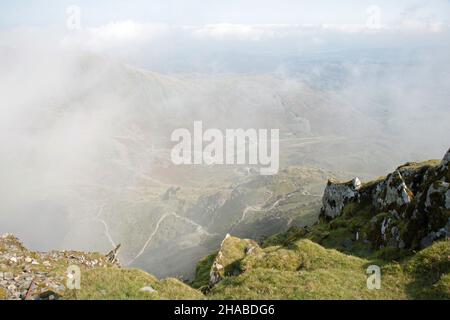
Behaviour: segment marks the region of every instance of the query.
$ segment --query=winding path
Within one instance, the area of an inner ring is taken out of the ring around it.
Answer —
[[[156,224],[155,228],[148,238],[144,245],[138,253],[131,261],[127,263],[127,266],[131,264],[143,254],[148,246],[151,242],[153,238],[157,233],[159,229],[161,224],[167,217],[172,216],[176,217],[177,218],[197,227],[196,231],[204,234],[209,236],[213,236],[216,234],[212,234],[205,230],[204,227],[192,220],[188,218],[181,216],[174,212],[170,212],[172,213],[167,213],[160,217],[160,218]]]

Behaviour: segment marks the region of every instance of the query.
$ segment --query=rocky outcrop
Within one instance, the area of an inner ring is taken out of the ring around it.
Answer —
[[[344,183],[337,183],[329,182],[324,194],[323,201],[322,215],[329,219],[334,219],[342,215],[348,203],[356,203],[363,214],[371,213],[372,219],[362,234],[376,247],[386,247],[409,248],[414,249],[427,247],[437,240],[450,236],[450,170],[449,165],[450,149],[445,155],[442,161],[429,161],[422,163],[408,163],[400,167],[383,179],[358,186],[350,182]]]
[[[106,257],[110,263],[115,264],[115,263],[119,264],[118,257],[119,251],[121,247],[121,244],[119,244],[111,251],[107,254],[106,253]]]
[[[322,209],[322,215],[328,218],[334,218],[340,215],[345,207],[349,202],[353,202],[358,200],[359,195],[358,191],[361,187],[361,181],[357,177],[351,181],[344,183],[340,183],[329,180],[325,189],[324,194],[322,201],[323,206]]]
[[[0,295],[5,299],[21,300],[30,299],[57,299],[65,293],[66,289],[66,283],[68,278],[67,269],[70,266],[77,266],[82,270],[107,267],[118,267],[117,258],[111,263],[110,258],[101,254],[70,251],[63,251],[59,252],[55,251],[45,253],[28,251],[17,238],[12,235],[8,234],[0,237]]]
[[[233,237],[227,234],[221,245],[220,249],[217,254],[211,267],[209,285],[211,287],[217,284],[224,276],[240,274],[238,262],[247,256],[255,254],[261,250],[257,243],[255,241],[247,239],[241,239]]]
[[[421,239],[420,244],[420,248],[425,248],[431,246],[433,242],[439,239],[446,237],[446,238],[450,237],[450,217],[446,225],[442,228],[436,231],[431,231],[428,235]]]
[[[378,211],[388,211],[391,209],[395,209],[402,208],[412,202],[413,197],[413,193],[409,189],[406,184],[402,176],[398,170],[397,170],[392,173],[388,175],[387,179],[381,183],[377,185],[376,191],[372,197],[374,205]]]
[[[442,166],[448,166],[450,162],[450,149],[449,149],[446,154],[445,154],[443,159],[442,162]]]

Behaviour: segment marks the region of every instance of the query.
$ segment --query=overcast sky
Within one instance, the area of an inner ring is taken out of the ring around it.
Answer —
[[[98,26],[112,21],[131,20],[141,22],[162,23],[182,25],[196,25],[222,23],[243,24],[360,24],[366,22],[366,9],[373,4],[381,8],[385,23],[396,23],[405,19],[418,19],[449,24],[450,2],[446,0],[343,0],[339,1],[331,0],[317,0],[313,1],[295,0],[168,0],[77,0],[18,0],[12,1],[0,0],[0,26],[4,27],[25,26],[56,26],[65,24],[65,9],[71,5],[78,5],[83,10],[83,23],[87,26]]]
[[[24,51],[57,48],[86,51],[114,57],[133,65],[163,72],[180,71],[193,71],[242,70],[246,71],[274,69],[293,57],[305,59],[309,56],[332,51],[344,52],[345,59],[353,57],[348,51],[366,49],[373,57],[379,54],[372,49],[409,50],[426,47],[432,53],[445,51],[437,48],[448,46],[450,23],[450,0],[313,0],[152,0],[18,0],[12,1],[0,0],[0,47],[18,48]],[[66,11],[74,6],[80,10],[79,28],[72,29],[67,26],[73,14]]]

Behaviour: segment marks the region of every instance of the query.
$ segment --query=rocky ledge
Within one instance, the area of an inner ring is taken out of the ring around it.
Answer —
[[[117,249],[110,252],[107,256],[97,253],[89,253],[73,251],[54,251],[46,253],[34,252],[27,250],[20,241],[11,234],[0,236],[0,299],[21,300],[57,299],[65,292],[67,280],[70,276],[67,271],[70,266],[75,265],[83,270],[97,268],[120,267],[117,257]]]
[[[416,249],[428,247],[436,240],[450,237],[450,232],[450,149],[445,155],[442,161],[429,161],[421,163],[408,163],[398,168],[386,177],[363,185],[357,177],[351,181],[344,183],[329,181],[324,193],[321,217],[328,221],[333,220],[342,215],[348,210],[355,212],[369,213],[372,217],[368,226],[357,232],[356,237],[362,236],[364,240],[371,243],[377,248],[388,247],[396,247],[402,249]]]
[[[253,254],[260,249],[258,245],[255,241],[248,239],[241,239],[233,237],[227,234],[221,245],[220,249],[217,254],[213,262],[210,272],[209,286],[212,287],[222,280],[223,277],[231,275],[236,275],[240,273],[238,266],[234,265],[233,262],[238,261],[244,257]]]

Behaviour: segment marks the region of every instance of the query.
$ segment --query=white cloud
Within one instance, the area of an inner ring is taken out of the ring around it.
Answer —
[[[381,25],[376,29],[364,24],[322,24],[318,25],[308,24],[299,25],[279,24],[231,24],[225,23],[196,26],[173,26],[162,24],[155,24],[141,23],[129,20],[117,22],[112,22],[102,26],[71,32],[64,36],[61,42],[64,46],[75,46],[96,51],[104,51],[114,48],[126,46],[138,46],[151,44],[154,40],[173,37],[183,37],[194,40],[241,41],[269,41],[275,39],[295,38],[309,35],[315,37],[319,34],[374,34],[411,32],[424,33],[436,33],[449,30],[449,26],[438,22],[429,22],[418,19],[405,19],[394,25]]]
[[[139,23],[128,19],[127,21],[113,22],[107,24],[99,27],[89,28],[83,30],[71,32],[64,37],[61,42],[65,46],[76,46],[87,49],[97,51],[107,50],[114,47],[118,47],[128,45],[142,45],[150,42],[158,37],[162,37],[168,34],[170,30],[169,26],[162,24],[155,24]]]
[[[351,47],[362,48],[376,44],[381,47],[393,46],[401,41],[405,46],[425,43],[429,45],[442,45],[446,43],[444,39],[448,37],[449,25],[431,20],[403,16],[403,19],[390,24],[381,23],[377,29],[365,24],[231,24],[227,23],[198,25],[175,25],[142,23],[130,20],[111,22],[101,26],[72,31],[65,29],[37,28],[24,28],[0,31],[0,46],[33,50],[44,50],[61,49],[73,52],[79,51],[96,53],[121,60],[126,63],[156,70],[178,70],[182,72],[228,69],[234,59],[242,54],[257,55],[263,53],[261,57],[281,59],[292,54],[308,54],[316,50],[332,50],[341,46],[347,49]],[[226,52],[226,56],[219,56]]]

